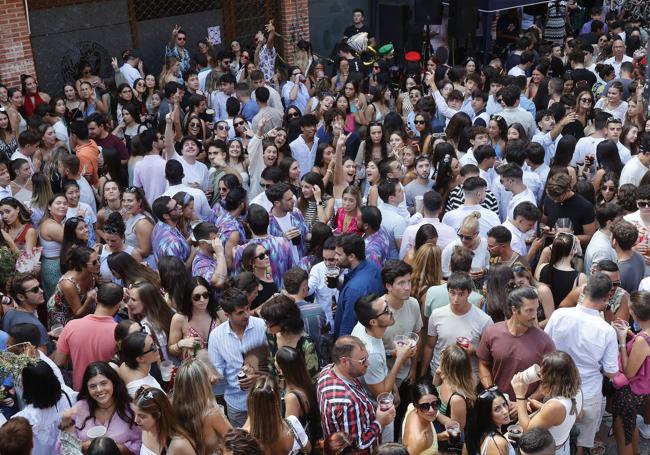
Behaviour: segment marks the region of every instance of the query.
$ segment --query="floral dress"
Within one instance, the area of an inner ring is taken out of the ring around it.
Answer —
[[[60,285],[62,281],[68,281],[72,283],[80,297],[81,302],[85,301],[86,294],[82,292],[80,286],[73,277],[64,275],[59,280],[56,286],[54,293],[47,303],[48,321],[51,327],[56,324],[62,324],[64,327],[70,320],[74,319],[74,315],[70,306],[65,297]]]

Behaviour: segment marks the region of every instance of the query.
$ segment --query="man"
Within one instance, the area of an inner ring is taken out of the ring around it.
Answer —
[[[598,273],[602,273],[608,276],[612,283],[612,288],[609,295],[609,300],[608,307],[603,314],[611,315],[612,320],[617,318],[626,319],[629,311],[630,294],[621,287],[621,279],[618,264],[614,261],[608,259],[604,259],[597,263],[592,263],[590,274]],[[584,299],[583,285],[572,289],[559,306],[563,308],[575,307],[580,302]],[[639,290],[642,290],[643,284],[639,284]]]
[[[515,289],[508,294],[506,305],[508,320],[494,324],[486,328],[482,336],[476,354],[479,361],[479,374],[481,385],[486,389],[496,384],[501,392],[505,392],[511,397],[515,396],[511,383],[512,377],[517,373],[525,370],[534,364],[541,364],[543,358],[546,353],[555,351],[555,347],[551,339],[543,330],[538,327],[537,312],[540,304],[538,294],[534,287],[525,286]],[[537,391],[539,383],[535,383],[530,385],[526,395],[528,397]],[[541,397],[541,393],[535,394]]]
[[[196,218],[206,220],[211,216],[212,212],[204,192],[202,190],[182,183],[184,178],[183,166],[178,160],[168,160],[165,165],[165,178],[168,184],[167,190],[161,195],[164,196],[174,197],[178,192],[184,192],[193,198],[194,202],[194,206],[193,213]]]
[[[487,182],[483,179],[479,177],[469,177],[463,182],[464,204],[458,208],[448,212],[443,216],[442,223],[451,227],[456,231],[459,229],[464,219],[470,214],[478,211],[481,215],[478,221],[479,222],[480,234],[484,237],[491,228],[500,224],[498,216],[493,212],[481,206],[481,204],[485,199],[487,187]]]
[[[80,161],[81,167],[81,175],[86,178],[93,187],[96,187],[99,181],[99,151],[95,142],[89,138],[89,134],[88,127],[84,121],[73,121],[70,125],[70,143]]]
[[[216,122],[220,120],[225,120],[229,117],[228,114],[226,105],[229,98],[235,97],[235,87],[236,81],[235,76],[230,73],[224,73],[219,79],[219,85],[220,89],[214,91],[210,94],[211,106],[213,106],[215,113],[213,121]]]
[[[556,446],[554,437],[549,430],[541,427],[534,427],[527,430],[518,441],[519,451],[521,455],[555,455],[556,451],[555,446]]]
[[[431,171],[430,168],[430,160],[426,157],[422,156],[417,159],[415,164],[416,178],[403,187],[406,193],[407,205],[410,201],[410,206],[416,206],[417,204],[415,201],[417,197],[421,198],[429,191],[433,188],[433,182],[430,178]]]
[[[366,245],[366,258],[375,264],[380,270],[383,266],[385,261],[391,257],[396,257],[396,251],[393,249],[394,243],[392,238],[386,229],[382,226],[382,216],[381,212],[377,207],[371,206],[362,206],[357,216],[357,224],[359,229],[364,233],[363,237]]]
[[[308,172],[310,172],[314,165],[319,140],[315,135],[316,129],[318,122],[316,118],[313,114],[308,114],[301,117],[299,122],[301,133],[295,140],[290,143],[292,157],[297,160],[300,168],[300,179]]]
[[[332,356],[333,364],[324,368],[317,379],[317,397],[322,421],[323,433],[324,438],[338,432],[342,432],[351,437],[359,454],[366,455],[371,455],[380,444],[382,429],[390,425],[394,420],[396,412],[394,406],[385,411],[374,405],[360,381],[359,378],[365,375],[369,367],[369,356],[363,341],[353,336],[342,336],[336,340],[332,350]]]
[[[334,326],[334,320],[332,312],[332,307],[338,299],[339,292],[336,287],[330,288],[327,284],[327,272],[331,269],[338,270],[335,253],[336,243],[336,237],[332,236],[325,240],[323,244],[322,253],[323,260],[312,266],[309,273],[308,285],[309,291],[309,295],[314,295],[314,302],[320,306],[326,316],[331,331]]]
[[[427,192],[423,195],[422,216],[418,222],[407,227],[404,232],[398,258],[403,259],[411,248],[414,246],[416,234],[422,225],[427,224],[432,225],[436,230],[438,234],[438,239],[436,243],[442,251],[447,245],[457,239],[457,235],[454,229],[440,221],[439,214],[442,207],[442,198],[438,192],[432,190]]]
[[[577,119],[575,113],[564,116],[560,122],[556,122],[553,112],[547,109],[537,111],[536,118],[536,123],[539,128],[539,132],[532,137],[532,141],[543,146],[545,151],[544,160],[544,164],[549,165],[551,160],[555,155],[557,145],[562,137],[561,133],[564,127]]]
[[[321,334],[325,332],[327,321],[324,311],[318,303],[310,303],[305,300],[309,292],[308,280],[309,276],[307,272],[299,267],[294,267],[285,272],[283,277],[285,294],[297,303],[304,323],[305,332],[313,339],[317,346],[320,346]]]
[[[625,165],[620,176],[619,186],[621,185],[630,183],[638,187],[643,177],[650,169],[650,133],[646,131],[641,138],[639,146],[639,153],[630,159]]]
[[[49,104],[39,104],[36,108],[35,113],[43,118],[43,121],[53,127],[57,139],[65,144],[65,145],[70,151],[69,136],[67,127],[63,121],[61,115],[57,113],[53,106]]]
[[[260,179],[258,187],[262,190],[261,192],[251,199],[249,205],[258,205],[270,212],[274,205],[267,199],[266,190],[275,184],[283,182],[284,177],[284,173],[280,167],[276,165],[271,165],[264,168],[260,175]],[[250,192],[249,197],[250,199]]]
[[[125,62],[119,70],[126,80],[130,87],[133,87],[136,80],[140,78],[144,78],[145,76],[142,70],[142,58],[140,52],[136,49],[132,49],[128,54],[127,60]]]
[[[190,246],[185,238],[179,230],[177,226],[182,215],[181,206],[175,200],[168,196],[162,196],[155,200],[152,209],[154,215],[158,221],[154,227],[152,233],[152,242],[153,252],[156,263],[164,256],[174,256],[180,259],[184,262],[190,257]]]
[[[411,214],[408,209],[406,199],[404,192],[404,186],[400,183],[404,176],[404,172],[400,161],[393,155],[381,160],[378,164],[378,168],[380,176],[379,182],[388,181],[398,181],[402,194],[401,200],[396,207],[398,215],[399,215],[407,221]],[[385,203],[380,197],[377,201],[377,207],[381,208]],[[339,135],[339,140],[343,140]]]
[[[273,20],[271,20],[264,26],[268,34],[268,38],[267,39],[262,31],[258,31],[254,39],[256,46],[254,56],[255,63],[257,63],[258,68],[262,71],[265,81],[269,83],[272,82],[275,72],[275,61],[278,53],[274,47],[275,31]],[[281,105],[273,107],[280,108]]]
[[[271,86],[266,83],[263,72],[259,70],[255,70],[250,74],[253,90],[252,99],[257,101],[257,89],[264,87],[269,91],[268,106],[269,107],[283,112],[284,107],[283,106],[281,97],[277,90]],[[256,132],[255,128],[252,129]]]
[[[543,188],[545,185],[550,171],[550,167],[545,161],[546,152],[543,146],[536,142],[531,142],[527,148],[526,161],[526,165],[530,170],[530,171],[538,176]]]
[[[18,141],[19,149],[12,154],[10,160],[12,161],[20,158],[24,159],[29,163],[32,174],[35,172],[35,169],[40,169],[40,158],[36,158],[36,153],[40,146],[41,136],[36,130],[28,129],[18,134]],[[35,166],[34,160],[36,160],[36,164]]]
[[[463,185],[461,184],[451,190],[448,195],[445,210],[447,212],[458,208],[463,205],[464,199]],[[482,172],[480,168],[473,164],[468,164],[461,167],[460,172],[461,180],[464,184],[465,180],[471,177],[480,177],[485,179],[486,174]],[[492,211],[496,214],[498,214],[498,202],[495,196],[489,187],[490,183],[487,179],[488,187],[486,190],[486,195],[484,200],[481,204],[482,207]],[[484,148],[493,148],[487,145],[480,148],[476,151],[481,155]]]
[[[9,172],[9,168],[7,162],[0,162],[0,198],[3,199],[6,197],[13,197],[13,192],[11,186],[11,176]]]
[[[44,296],[38,280],[32,274],[26,273],[18,273],[12,279],[10,283],[9,292],[14,301],[17,305],[5,314],[2,320],[2,331],[9,333],[12,327],[18,324],[28,323],[33,325],[39,329],[40,340],[36,346],[43,352],[47,354],[48,350],[49,337],[46,329],[36,316],[37,308],[44,303]]]
[[[536,129],[532,115],[527,111],[519,107],[521,91],[518,86],[512,84],[503,88],[500,96],[505,107],[499,114],[506,122],[508,126],[512,125],[514,123],[519,123],[523,126],[527,133],[527,136],[531,138],[535,135]]]
[[[631,158],[631,152],[624,144],[620,142],[620,137],[622,133],[623,123],[620,118],[611,117],[607,121],[607,127],[606,138],[614,142],[617,146],[620,158],[623,164],[626,164]]]
[[[608,64],[614,67],[616,78],[620,77],[621,66],[623,62],[634,62],[634,59],[626,54],[625,49],[626,51],[625,41],[617,36],[612,43],[612,50],[613,56],[605,60],[603,64]]]
[[[622,219],[618,219],[613,222],[611,226],[611,244],[616,254],[617,262],[619,267],[621,279],[621,287],[629,293],[635,292],[638,288],[641,281],[644,277],[645,269],[645,262],[643,256],[632,249],[637,240],[639,233],[637,227],[633,224]]]
[[[489,135],[486,127],[478,126],[472,126],[468,131],[467,135],[471,146],[464,155],[460,158],[459,163],[461,167],[467,164],[479,165],[474,155],[474,150],[489,143]]]
[[[488,183],[488,191],[490,191],[491,183],[494,179],[496,174],[494,167],[496,163],[496,153],[494,149],[491,145],[482,145],[475,149],[473,153],[476,160],[479,171],[479,177],[483,178]],[[486,194],[486,202],[487,200],[487,192]]]
[[[557,350],[565,352],[570,355],[576,364],[580,375],[583,397],[582,417],[575,423],[580,432],[577,440],[578,454],[582,455],[583,449],[592,447],[595,435],[600,427],[601,417],[603,375],[611,379],[618,373],[618,341],[615,329],[601,317],[600,312],[605,310],[608,305],[612,282],[608,276],[602,273],[595,273],[590,276],[584,289],[585,299],[574,308],[559,308],[554,311],[544,330],[552,339]]]
[[[423,324],[419,303],[411,294],[411,288],[412,267],[400,260],[389,260],[381,272],[386,293],[383,297],[391,312],[394,323],[386,328],[382,338],[387,357],[387,367],[392,370],[398,362],[396,357],[395,340],[397,336],[413,333],[420,334]],[[397,373],[395,380],[395,385],[401,398],[397,410],[396,423],[398,428],[402,427],[401,422],[406,412],[409,401],[408,396],[412,385],[416,384],[417,374],[417,362],[407,358]],[[415,346],[415,351],[419,353],[421,340]]]
[[[507,210],[506,219],[513,219],[514,215],[514,210],[521,202],[530,202],[536,205],[536,196],[523,182],[523,170],[517,163],[508,163],[500,166],[495,170],[500,177],[499,181],[505,190],[512,193],[512,197],[508,203]]]
[[[223,245],[218,236],[218,229],[213,225],[206,222],[201,222],[194,227],[192,233],[198,244],[197,251],[192,261],[191,271],[193,276],[201,276],[215,288],[222,288],[227,280],[228,273]]]
[[[490,267],[499,264],[504,264],[510,267],[517,261],[529,263],[523,258],[521,258],[519,254],[513,251],[511,246],[512,234],[506,227],[500,225],[494,227],[487,232],[487,246],[490,256]]]
[[[584,271],[587,275],[591,274],[592,265],[600,263],[603,260],[617,261],[617,256],[616,252],[612,246],[611,235],[611,228],[612,224],[621,214],[621,209],[617,204],[611,203],[597,205],[595,215],[599,228],[592,237],[584,253]]]
[[[208,344],[208,355],[215,368],[226,380],[224,397],[226,404],[228,419],[234,428],[242,427],[248,416],[247,403],[248,391],[254,384],[259,372],[253,370],[251,366],[244,365],[243,358],[247,352],[266,345],[266,325],[262,319],[249,315],[250,307],[246,296],[240,289],[232,288],[225,291],[220,301],[221,307],[228,317],[228,321],[219,325],[210,334]],[[238,379],[238,374],[241,370],[247,374],[243,379]]]
[[[470,105],[472,112],[471,118],[473,118],[473,125],[487,127],[489,123],[490,115],[486,110],[487,103],[489,98],[489,95],[479,89],[477,89],[472,92],[471,98]]]
[[[607,82],[603,93],[607,94],[609,89],[615,82],[619,82],[623,85],[622,98],[624,100],[628,100],[630,96],[630,86],[635,80],[633,75],[634,65],[632,62],[623,62],[621,65],[619,77],[613,79]]]
[[[201,152],[202,147],[200,142],[194,136],[186,136],[181,139],[180,146],[182,156],[177,153],[174,147],[174,135],[172,123],[172,114],[168,114],[165,118],[166,124],[164,140],[164,149],[166,160],[175,160],[181,163],[184,175],[182,183],[197,189],[204,190],[208,188],[209,184],[209,174],[207,166],[196,159]]]
[[[255,99],[259,108],[259,110],[252,120],[252,128],[253,132],[257,133],[261,119],[267,117],[268,121],[264,125],[261,133],[266,134],[273,129],[282,127],[284,115],[282,111],[269,105],[270,95],[270,91],[267,87],[263,86],[255,89]]]
[[[473,372],[477,372],[476,348],[484,331],[492,322],[491,317],[469,302],[468,298],[474,287],[472,279],[467,272],[454,272],[449,278],[447,285],[449,304],[443,307],[433,310],[428,322],[427,339],[424,347],[422,362],[420,366],[420,376],[425,375],[429,367],[432,374],[435,374],[438,369],[442,350],[447,346],[457,343],[457,337],[467,337],[470,341],[469,347],[462,347],[471,358]]]
[[[175,108],[181,104],[184,94],[184,88],[177,82],[171,81],[166,83],[163,90],[165,98],[161,101],[157,115],[159,124],[166,120],[167,114],[174,112]],[[182,125],[184,118],[184,111],[181,106],[178,110],[178,117]]]
[[[53,355],[53,359],[58,366],[66,365],[71,359],[73,368],[73,381],[74,389],[78,391],[82,386],[82,379],[87,366],[91,363],[97,361],[108,361],[113,357],[115,350],[114,330],[117,325],[114,318],[124,298],[124,288],[113,283],[105,283],[96,291],[88,291],[92,296],[96,295],[96,308],[94,313],[79,319],[73,319],[65,325],[57,344],[57,349]]]
[[[355,315],[359,321],[353,329],[352,334],[364,343],[368,356],[368,368],[363,377],[369,396],[375,400],[382,393],[392,393],[398,404],[400,399],[397,387],[397,376],[405,362],[416,353],[415,347],[408,344],[395,346],[394,354],[395,360],[389,371],[387,364],[387,355],[383,340],[386,330],[395,323],[391,310],[385,299],[373,294],[361,297],[355,304]],[[394,440],[394,426],[390,424],[382,429],[382,441],[390,442]]]
[[[574,234],[585,248],[596,230],[594,215],[593,205],[580,195],[575,193],[572,189],[571,179],[568,174],[562,173],[557,173],[548,179],[544,201],[544,211],[542,219],[542,223],[548,226],[554,226],[558,218],[569,218],[573,224]]]
[[[541,220],[541,212],[534,203],[528,202],[522,202],[513,210],[513,218],[507,220],[502,224],[511,234],[511,240],[510,245],[513,252],[524,258],[526,263],[530,264],[532,260],[540,249],[544,246],[544,239],[536,239],[534,229],[535,225]],[[533,239],[529,247],[528,240]]]
[[[305,77],[302,73],[302,70],[297,66],[291,66],[289,69],[289,79],[282,88],[282,98],[287,109],[293,106],[297,108],[304,115],[309,97],[310,97],[308,88],[305,84]]]
[[[34,444],[34,436],[31,423],[24,417],[18,416],[8,420],[0,413],[0,445],[3,449],[3,454],[10,455],[31,455]]]
[[[226,251],[227,264],[232,267],[233,256],[232,256],[234,248],[247,242],[247,237],[245,229],[239,218],[246,212],[246,191],[241,187],[235,187],[230,190],[222,202],[223,208],[214,221],[219,233],[219,237]]]
[[[68,155],[63,157],[62,165],[63,167],[63,176],[65,179],[74,180],[79,185],[80,191],[80,201],[89,205],[93,211],[93,214],[97,212],[95,193],[88,180],[81,176],[80,169],[81,163],[79,158],[75,155]]]
[[[378,194],[383,203],[380,207],[381,217],[383,226],[388,233],[392,241],[391,248],[391,255],[397,258],[397,251],[399,251],[403,234],[407,226],[407,221],[399,212],[398,206],[404,201],[404,193],[401,184],[398,179],[394,180],[388,179],[379,184],[378,189]]]
[[[572,70],[571,75],[572,78],[576,87],[581,86],[591,87],[596,84],[597,80],[596,75],[591,71],[585,68],[585,53],[579,48],[573,50],[568,56],[570,65]],[[607,89],[605,89],[605,93],[607,93]],[[579,104],[580,100],[578,100]]]
[[[353,10],[352,15],[353,24],[347,27],[346,28],[343,35],[344,38],[349,38],[359,33],[364,32],[368,33],[368,38],[371,39],[372,33],[370,29],[364,22],[364,10],[357,8]]]
[[[285,183],[277,183],[269,187],[265,193],[272,205],[269,218],[269,234],[275,236],[283,237],[292,242],[292,250],[295,263],[299,263],[301,258],[305,256],[308,231],[302,212],[295,207],[295,202],[294,195],[289,185]]]
[[[120,139],[110,132],[110,121],[107,116],[96,111],[85,120],[88,127],[88,131],[90,139],[94,140],[98,147],[102,147],[102,149],[112,149],[118,152],[122,165],[127,165],[129,158],[129,152],[123,140]]]
[[[165,49],[165,57],[173,57],[180,62],[180,70],[181,74],[185,74],[190,69],[191,61],[191,56],[189,51],[185,48],[186,44],[186,32],[182,29],[180,25],[176,25],[172,31],[170,40]]]
[[[607,130],[607,120],[613,116],[606,112],[596,112],[594,116],[594,131],[591,135],[579,139],[576,146],[570,165],[572,166],[576,166],[578,162],[584,163],[587,156],[595,157],[596,146],[606,138]],[[594,166],[596,160],[594,158]]]
[[[527,50],[521,53],[519,63],[510,69],[507,74],[510,76],[526,76],[529,71],[533,65],[535,58],[535,54],[531,51]]]
[[[142,148],[148,152],[142,159],[136,162],[133,172],[133,185],[143,191],[146,199],[150,205],[165,192],[166,186],[165,170],[167,161],[160,154],[164,147],[164,139],[162,134],[154,131],[153,129],[148,129],[139,134],[140,143]]]
[[[340,291],[335,318],[334,338],[344,335],[349,335],[357,321],[354,311],[355,304],[360,297],[373,293],[379,295],[383,290],[379,268],[371,262],[366,260],[365,253],[365,244],[363,239],[353,234],[348,234],[338,237],[335,250],[335,254],[339,267],[350,269],[345,278],[344,285]]]

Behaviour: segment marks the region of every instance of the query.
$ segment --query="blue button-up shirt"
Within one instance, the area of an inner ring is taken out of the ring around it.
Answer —
[[[265,345],[266,341],[266,325],[262,319],[255,317],[250,317],[248,325],[245,329],[241,340],[231,328],[229,322],[222,323],[210,333],[208,344],[208,355],[216,370],[224,377],[226,382],[224,398],[229,406],[239,411],[246,411],[248,391],[241,390],[237,376],[242,367],[245,354],[255,348]]]

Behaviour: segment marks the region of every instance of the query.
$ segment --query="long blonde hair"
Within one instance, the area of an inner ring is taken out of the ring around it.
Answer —
[[[463,395],[471,406],[476,400],[476,386],[469,356],[462,348],[456,345],[448,345],[442,352],[440,362],[440,370],[444,377],[444,382],[452,389]]]
[[[210,384],[207,370],[202,361],[195,359],[188,359],[182,363],[177,372],[174,387],[173,408],[180,425],[196,443],[198,455],[205,453],[206,448],[203,434],[204,418],[218,408]]]
[[[263,445],[269,445],[275,442],[281,434],[283,427],[283,422],[278,384],[271,376],[263,375],[256,382],[249,394],[247,401],[250,421],[250,434],[258,440]]]
[[[424,296],[429,287],[441,284],[442,277],[441,258],[441,249],[436,245],[425,243],[418,250],[414,259],[412,277],[412,288],[411,295],[418,300],[422,311],[424,307]]]

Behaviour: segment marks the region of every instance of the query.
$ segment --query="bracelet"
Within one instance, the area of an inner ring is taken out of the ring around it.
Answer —
[[[527,398],[523,397],[516,397],[516,401],[527,401]]]

